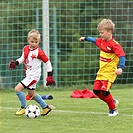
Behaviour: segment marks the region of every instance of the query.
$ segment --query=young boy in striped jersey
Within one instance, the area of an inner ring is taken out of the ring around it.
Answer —
[[[107,103],[109,110],[108,116],[114,116],[118,115],[119,112],[118,111],[116,108],[116,104],[120,103],[117,101],[119,100],[115,100],[111,94],[110,91],[111,87],[115,80],[117,76],[122,74],[125,64],[125,55],[124,51],[121,46],[113,37],[113,33],[115,28],[115,24],[109,19],[104,19],[98,24],[97,29],[100,34],[100,38],[86,37],[82,37],[78,40],[83,41],[87,41],[95,43],[100,49],[100,58],[99,56],[100,62],[100,67],[97,73],[96,79],[94,83],[93,91],[99,98],[100,99],[106,103]]]

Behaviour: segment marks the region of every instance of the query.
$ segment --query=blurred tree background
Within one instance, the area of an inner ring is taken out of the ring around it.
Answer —
[[[71,85],[86,83],[85,84],[93,83],[97,71],[99,67],[99,50],[94,44],[86,42],[80,43],[78,39],[82,36],[100,37],[97,29],[97,25],[101,19],[106,18],[112,19],[116,27],[114,37],[122,46],[125,51],[126,55],[126,66],[123,74],[117,78],[116,83],[133,83],[133,31],[133,22],[132,24],[133,16],[133,1],[131,0],[126,1],[126,0],[117,1],[113,0],[112,1],[100,0],[66,0],[62,1],[56,0],[49,0],[49,32],[50,54],[50,58],[53,65],[54,73],[56,69],[57,71],[56,75],[58,86]],[[0,24],[0,30],[1,28],[0,37],[1,46],[0,49],[0,65],[1,87],[9,87],[14,86],[17,82],[21,81],[24,76],[23,70],[23,66],[18,66],[17,70],[8,71],[8,63],[11,59],[15,59],[21,56],[23,46],[27,44],[27,36],[28,32],[32,29],[37,29],[43,35],[43,17],[42,11],[45,10],[42,6],[42,0],[36,0],[38,1],[30,0],[0,0],[0,17],[1,15]],[[38,84],[42,84],[44,80],[42,76],[40,83]],[[43,43],[41,42],[39,47],[43,48]],[[55,44],[58,46],[55,52]],[[57,56],[57,60],[55,60],[55,56]]]

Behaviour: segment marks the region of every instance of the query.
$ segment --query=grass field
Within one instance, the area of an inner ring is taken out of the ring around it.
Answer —
[[[133,102],[132,99],[132,92],[133,86],[131,85],[114,85],[111,91],[111,92],[115,98],[119,100],[120,103],[118,107],[119,113],[119,115],[115,117],[109,117],[107,116],[108,110],[107,105],[103,102],[101,101],[97,98],[89,99],[91,98],[85,99],[74,99],[70,98],[70,95],[74,89],[84,89],[84,87],[88,87],[87,85],[83,85],[81,86],[77,86],[60,88],[56,88],[52,87],[48,89],[38,89],[38,91],[37,91],[40,95],[49,94],[53,95],[55,99],[51,100],[47,100],[46,102],[55,106],[55,110],[54,108],[51,113],[46,116],[39,116],[38,118],[34,119],[30,119],[25,116],[26,115],[20,116],[14,116],[15,112],[19,109],[19,102],[15,94],[13,89],[5,89],[1,90],[0,95],[1,105],[0,109],[1,115],[0,117],[1,121],[1,128],[0,133],[131,133],[133,132],[132,123],[133,125],[132,116],[133,118],[132,109]],[[27,105],[28,104],[32,104],[33,103],[37,105],[39,105],[34,101],[28,101]],[[91,87],[90,85],[89,88]],[[26,90],[25,93],[26,95]]]

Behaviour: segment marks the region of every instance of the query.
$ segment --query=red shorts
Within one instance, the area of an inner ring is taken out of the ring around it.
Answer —
[[[104,80],[95,80],[93,90],[98,90],[109,91],[110,90],[112,86],[112,82],[111,82]]]

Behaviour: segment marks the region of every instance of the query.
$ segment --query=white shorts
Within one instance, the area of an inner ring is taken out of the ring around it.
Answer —
[[[26,76],[21,82],[24,87],[28,89],[35,89],[36,87],[36,83],[40,80],[40,76],[37,76],[33,78],[32,76]]]

